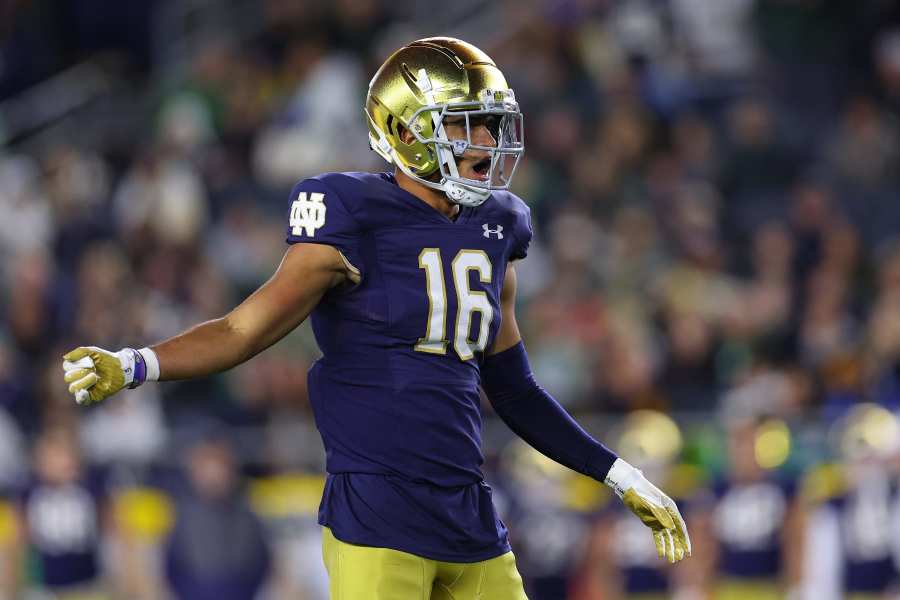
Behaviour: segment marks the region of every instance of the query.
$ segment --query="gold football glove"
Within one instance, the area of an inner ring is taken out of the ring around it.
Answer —
[[[673,563],[691,555],[691,544],[685,523],[674,501],[646,479],[642,472],[618,457],[606,477],[605,483],[612,487],[628,508],[651,530],[659,556]]]
[[[114,353],[94,346],[76,348],[63,356],[64,381],[69,384],[69,392],[73,394],[78,404],[88,404],[98,402],[118,392],[127,386],[136,387],[135,383],[142,383],[141,369],[135,366],[143,360],[137,351],[130,348],[126,348]],[[134,378],[137,369],[139,378]]]

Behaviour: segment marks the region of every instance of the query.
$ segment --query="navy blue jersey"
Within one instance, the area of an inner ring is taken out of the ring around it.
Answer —
[[[715,515],[716,534],[721,547],[719,570],[725,577],[774,579],[780,576],[782,565],[782,535],[783,527],[794,492],[793,485],[781,481],[763,480],[751,483],[720,482],[714,489],[717,500]]]
[[[287,241],[328,244],[338,249],[361,280],[356,286],[329,290],[310,317],[323,356],[309,371],[309,391],[316,421],[325,446],[328,477],[319,518],[341,541],[398,549],[434,559],[460,562],[484,560],[508,551],[507,532],[495,513],[481,469],[480,363],[500,327],[500,292],[509,260],[524,258],[532,235],[527,205],[511,193],[496,192],[479,208],[462,208],[453,221],[398,186],[391,174],[332,173],[305,180],[293,188]]]
[[[99,574],[100,512],[103,498],[100,483],[91,478],[63,485],[51,485],[35,481],[22,494],[22,510],[26,522],[29,542],[38,561],[41,583],[49,587],[60,587],[93,582]]]
[[[875,481],[873,486],[870,482],[847,494],[828,501],[839,517],[843,564],[844,590],[849,593],[884,593],[898,581],[898,571],[893,558],[893,531],[890,525],[897,517],[891,513],[898,510],[898,492],[895,485],[888,485],[888,481]]]

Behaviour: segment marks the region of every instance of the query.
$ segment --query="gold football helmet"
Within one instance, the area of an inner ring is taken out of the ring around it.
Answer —
[[[473,45],[454,38],[434,37],[415,41],[399,49],[387,59],[370,82],[365,107],[370,132],[369,137],[373,150],[408,176],[431,188],[443,191],[452,202],[466,206],[477,206],[484,202],[493,190],[507,189],[524,150],[522,116],[513,92],[492,59]],[[489,165],[485,159],[480,179],[462,177],[456,160],[470,151],[490,158]],[[477,123],[485,123],[494,142],[490,145],[473,143],[472,132]],[[444,128],[447,117],[465,125],[465,137],[450,138]],[[403,129],[414,137],[403,139]]]
[[[882,460],[896,455],[900,447],[900,425],[896,416],[886,409],[873,403],[862,403],[853,407],[845,417],[837,423],[832,435],[836,435],[841,454],[846,461]]]

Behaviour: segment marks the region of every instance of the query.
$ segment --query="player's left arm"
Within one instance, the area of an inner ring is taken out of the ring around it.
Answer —
[[[587,433],[550,394],[538,385],[530,368],[515,316],[516,274],[513,265],[509,263],[501,293],[501,327],[482,367],[482,386],[497,414],[519,436],[543,454],[565,466],[609,485],[623,501],[651,530],[660,556],[674,563],[691,553],[691,544],[685,524],[675,503],[645,478],[641,472],[627,463]]]

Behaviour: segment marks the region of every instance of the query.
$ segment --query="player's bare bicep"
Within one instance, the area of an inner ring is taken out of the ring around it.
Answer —
[[[347,268],[339,250],[327,245],[299,243],[289,247],[272,277],[226,317],[229,326],[248,338],[252,347],[258,351],[274,343],[300,324],[305,319],[328,290],[347,281]]]
[[[521,338],[516,319],[515,308],[517,279],[514,266],[511,262],[507,267],[501,292],[500,302],[501,306],[501,325],[489,354],[501,352],[517,344]]]
[[[326,244],[302,243],[296,243],[288,247],[277,270],[272,279],[277,279],[281,282],[294,287],[299,283],[305,283],[310,278],[314,278],[309,283],[324,286],[323,292],[330,288],[344,283],[347,279],[349,269],[352,267],[337,248]]]

